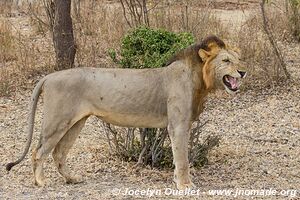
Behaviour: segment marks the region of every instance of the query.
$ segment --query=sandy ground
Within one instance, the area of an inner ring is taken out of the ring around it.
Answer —
[[[278,191],[285,190],[297,190],[297,197],[300,198],[300,159],[299,155],[300,149],[300,90],[299,81],[282,87],[274,87],[261,89],[257,88],[247,88],[236,96],[230,96],[221,91],[210,96],[205,111],[201,116],[201,120],[208,121],[203,130],[203,136],[210,134],[216,134],[222,137],[221,144],[212,151],[209,156],[209,164],[199,170],[192,170],[196,187],[202,193],[198,196],[188,196],[193,198],[208,199],[227,199],[227,196],[215,196],[207,194],[209,190],[220,189],[246,189],[251,190],[273,189]],[[163,191],[167,188],[174,188],[172,181],[172,170],[140,169],[136,171],[133,167],[134,163],[123,163],[109,156],[103,133],[96,118],[90,118],[70,154],[68,159],[70,164],[78,174],[82,174],[85,178],[85,183],[74,185],[66,185],[56,170],[50,156],[46,165],[45,173],[48,179],[48,186],[44,188],[33,187],[29,155],[23,163],[17,166],[8,174],[4,168],[6,163],[16,158],[24,147],[26,135],[26,124],[27,108],[30,90],[11,99],[2,98],[0,102],[1,107],[0,122],[0,158],[1,162],[0,171],[0,197],[6,199],[38,199],[42,198],[69,199],[85,198],[90,199],[132,199],[131,195],[123,195],[127,189],[154,189]],[[34,144],[38,139],[38,134],[40,129],[41,113],[41,105],[39,105],[34,136]],[[166,197],[175,199],[181,197],[174,195],[168,196],[164,195],[158,195],[154,197],[158,199]],[[278,194],[277,196],[267,196],[262,199],[280,199],[284,197]],[[239,196],[240,200],[248,196]],[[121,194],[115,195],[114,194],[120,190]],[[260,199],[258,195],[253,197]],[[293,192],[289,197],[293,197]]]
[[[297,44],[286,49],[284,53],[289,58],[288,67],[293,76],[292,81],[283,85],[266,87],[255,81],[251,82],[237,95],[231,96],[222,91],[210,95],[204,112],[200,116],[200,121],[209,121],[203,128],[203,139],[208,135],[215,134],[221,136],[221,143],[209,155],[209,163],[201,169],[192,169],[193,180],[196,186],[193,195],[183,196],[169,193],[175,188],[172,182],[173,176],[173,169],[161,170],[146,168],[135,169],[134,163],[125,163],[109,156],[104,134],[98,120],[92,116],[88,121],[70,154],[67,161],[75,172],[84,176],[84,183],[73,185],[67,185],[58,173],[50,156],[45,165],[45,173],[48,185],[43,188],[34,187],[30,155],[9,173],[5,172],[5,165],[18,157],[23,150],[26,140],[26,123],[28,102],[31,90],[21,91],[11,98],[0,98],[0,199],[137,199],[141,198],[146,199],[300,199],[300,66],[300,46]],[[39,102],[32,148],[36,146],[40,131],[42,114],[42,101]],[[146,193],[149,188],[157,193],[152,196],[150,191],[145,195],[141,195],[143,189]],[[238,23],[244,20],[244,16],[234,11],[234,16],[240,16]],[[230,24],[233,17],[225,17],[226,21]],[[263,196],[262,192],[269,192],[273,194]],[[214,194],[214,190],[219,190],[219,195]],[[252,196],[251,192],[261,192]],[[227,12],[233,12],[230,8]],[[225,191],[232,193],[221,193]],[[258,2],[253,0],[253,4]],[[134,190],[137,194],[133,195]]]

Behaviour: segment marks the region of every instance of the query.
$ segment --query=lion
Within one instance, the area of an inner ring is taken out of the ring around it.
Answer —
[[[222,40],[215,36],[209,36],[200,42],[180,51],[171,58],[163,68],[149,69],[87,68],[75,68],[50,74],[41,79],[33,90],[28,121],[28,135],[26,147],[22,155],[17,161],[7,164],[6,168],[9,172],[12,167],[20,163],[25,157],[29,150],[32,140],[35,114],[39,96],[43,92],[44,98],[43,123],[39,142],[32,155],[32,164],[34,176],[34,183],[39,186],[45,186],[45,180],[43,170],[43,163],[52,150],[53,159],[59,172],[64,178],[67,183],[77,183],[82,181],[82,177],[74,174],[65,162],[68,153],[75,141],[89,116],[94,115],[108,123],[125,127],[167,128],[170,138],[175,168],[174,173],[174,180],[179,190],[193,187],[189,169],[188,144],[191,126],[201,113],[207,94],[219,88],[223,88],[231,94],[238,92],[242,80],[246,75],[246,70],[240,58],[239,52],[227,46]]]

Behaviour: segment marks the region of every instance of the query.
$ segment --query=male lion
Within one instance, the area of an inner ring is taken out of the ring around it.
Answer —
[[[95,115],[106,122],[119,126],[130,127],[147,127],[160,128],[167,127],[171,139],[174,162],[175,166],[174,177],[178,189],[183,189],[193,186],[189,172],[188,150],[189,132],[193,121],[197,119],[202,110],[205,96],[214,89],[222,87],[232,94],[239,90],[239,79],[245,77],[246,71],[241,62],[238,53],[225,45],[223,41],[215,36],[211,36],[204,39],[201,43],[193,45],[179,52],[168,62],[166,67],[157,69],[124,69],[78,68],[52,73],[40,80],[33,92],[30,108],[28,137],[25,150],[21,157],[16,161],[5,166],[8,171],[23,160],[28,152],[32,140],[35,112],[39,95],[44,91],[44,115],[40,141],[32,156],[35,185],[44,186],[43,161],[54,148],[53,157],[59,172],[68,183],[76,183],[81,181],[81,177],[72,174],[65,162],[68,152],[90,115]]]

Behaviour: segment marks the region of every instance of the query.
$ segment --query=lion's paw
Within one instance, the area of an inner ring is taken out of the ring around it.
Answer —
[[[46,182],[44,178],[42,179],[38,179],[36,178],[34,182],[35,185],[39,187],[45,187],[46,186]]]
[[[178,190],[184,190],[190,188],[190,189],[195,188],[195,186],[191,181],[187,183],[176,183],[176,186]]]

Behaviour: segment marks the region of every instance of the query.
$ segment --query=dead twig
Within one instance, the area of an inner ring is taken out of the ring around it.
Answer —
[[[34,11],[32,7],[32,5],[30,5],[29,8],[29,14],[40,23],[47,27],[49,27],[49,24],[45,22],[39,17],[37,15]]]
[[[136,27],[142,25],[150,26],[150,23],[148,14],[149,10],[147,8],[147,0],[118,0],[120,1],[123,12],[123,15],[125,19],[127,24],[132,28],[132,27]]]

